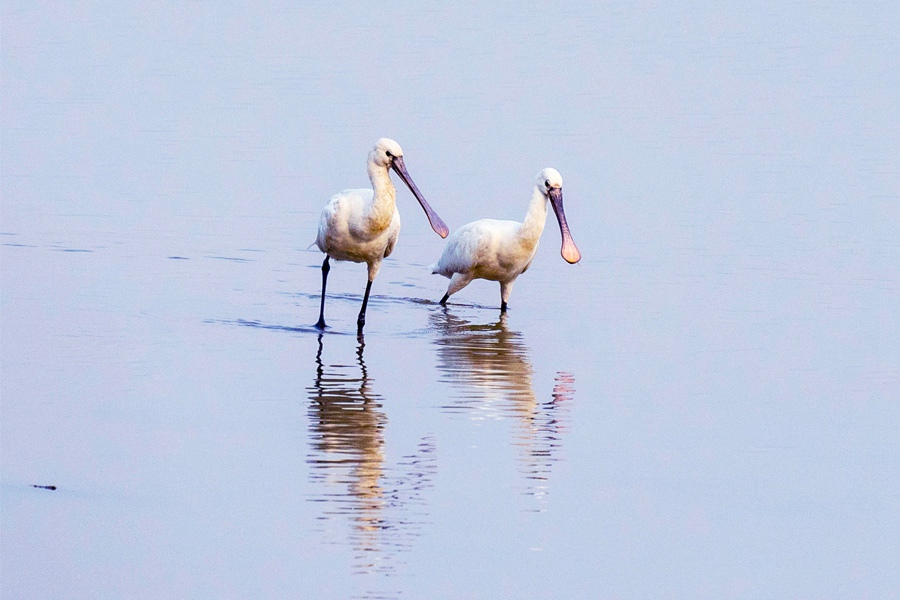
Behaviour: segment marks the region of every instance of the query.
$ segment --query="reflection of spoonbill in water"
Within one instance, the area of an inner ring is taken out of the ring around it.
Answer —
[[[376,393],[363,356],[365,345],[363,335],[357,337],[356,360],[330,364],[324,358],[324,334],[319,332],[314,384],[307,388],[309,395],[309,435],[311,451],[307,459],[312,479],[321,490],[310,498],[323,508],[319,521],[329,521],[337,517],[347,517],[352,526],[348,541],[356,552],[355,570],[363,572],[391,572],[398,551],[409,550],[428,516],[422,509],[424,497],[432,487],[436,466],[434,459],[434,443],[427,437],[422,439],[414,453],[405,455],[390,463],[385,460],[385,432],[388,421],[383,397]]]
[[[380,268],[383,259],[391,254],[398,238],[401,224],[399,213],[395,204],[396,190],[389,176],[389,169],[393,168],[421,204],[432,227],[442,237],[446,237],[449,231],[446,225],[427,203],[410,176],[405,166],[401,147],[394,140],[383,138],[378,140],[369,154],[367,167],[372,189],[347,189],[333,196],[325,206],[320,217],[316,245],[326,256],[322,266],[322,290],[319,320],[316,325],[321,329],[325,327],[324,310],[326,282],[330,268],[329,259],[365,262],[368,267],[368,280],[362,305],[357,322],[359,331],[364,327],[366,309],[372,284]]]
[[[466,414],[475,420],[513,418],[517,425],[512,443],[521,449],[521,465],[526,485],[526,493],[543,503],[550,489],[550,477],[553,465],[560,460],[559,454],[563,445],[563,434],[567,426],[570,401],[574,394],[574,375],[558,371],[550,400],[542,400],[532,387],[535,371],[530,358],[530,351],[520,332],[509,329],[506,314],[502,312],[498,323],[486,324],[471,323],[446,311],[432,313],[432,325],[439,334],[434,341],[437,348],[437,367],[442,380],[452,387],[452,403],[443,408],[448,412]]]
[[[448,289],[440,303],[445,304],[450,296],[467,286],[473,279],[485,279],[499,282],[501,294],[501,311],[506,311],[511,289],[516,278],[531,266],[546,221],[548,200],[553,207],[562,233],[562,257],[569,263],[577,263],[581,257],[568,228],[563,207],[562,177],[554,168],[547,168],[538,173],[529,209],[522,223],[504,220],[482,219],[463,226],[451,235],[438,262],[431,266],[432,272],[450,278]]]
[[[360,337],[356,355],[360,375],[355,374],[355,365],[326,365],[323,360],[323,338],[319,333],[315,383],[308,389],[310,400],[310,438],[314,451],[308,459],[313,478],[324,485],[347,484],[347,493],[331,490],[317,500],[333,499],[335,505],[328,507],[327,515],[346,513],[351,516],[354,529],[351,539],[360,554],[360,563],[357,568],[371,568],[371,554],[381,547],[381,530],[386,502],[382,481],[384,473],[384,431],[387,419],[382,409],[382,398],[372,390],[372,386],[363,357],[364,341]]]

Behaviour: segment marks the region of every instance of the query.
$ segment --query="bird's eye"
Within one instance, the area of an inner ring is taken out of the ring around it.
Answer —
[[[388,158],[394,158],[393,154],[390,151],[386,150],[385,152]]]
[[[549,179],[545,181],[545,186],[549,189],[551,186]]]

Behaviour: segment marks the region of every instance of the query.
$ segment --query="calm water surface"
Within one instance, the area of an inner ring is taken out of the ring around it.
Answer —
[[[897,597],[900,454],[900,104],[898,10],[894,5],[776,4],[746,7],[502,4],[483,6],[336,4],[325,7],[161,4],[49,6],[3,1],[2,8],[2,132],[0,454],[0,590],[4,598],[308,597],[313,598],[624,598]],[[354,326],[365,282],[364,266],[339,262],[329,276],[328,331],[317,332],[321,253],[311,248],[320,206],[338,189],[365,186],[365,153],[381,135],[397,138],[419,188],[452,229],[478,217],[523,218],[535,172],[552,165],[564,176],[566,212],[584,259],[574,267],[563,262],[552,216],[534,264],[515,284],[508,315],[500,315],[498,284],[477,281],[440,307],[447,281],[427,272],[443,248],[405,188],[397,194],[404,225],[399,244],[375,281],[364,338]]]

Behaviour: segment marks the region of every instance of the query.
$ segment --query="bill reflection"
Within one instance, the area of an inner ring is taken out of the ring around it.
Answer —
[[[445,310],[432,313],[432,325],[439,333],[435,340],[441,381],[450,385],[452,403],[442,408],[447,412],[464,414],[473,419],[513,419],[516,425],[512,433],[512,443],[520,449],[520,468],[525,481],[526,493],[539,501],[538,510],[542,510],[553,464],[559,461],[563,434],[567,426],[570,401],[574,393],[574,375],[563,372],[557,373],[551,398],[544,400],[538,398],[533,387],[534,370],[530,358],[530,351],[521,333],[509,328],[506,314],[501,314],[498,322],[476,325]]]

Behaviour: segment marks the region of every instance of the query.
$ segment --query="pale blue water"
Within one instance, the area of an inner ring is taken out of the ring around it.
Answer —
[[[5,598],[545,598],[897,597],[900,544],[900,403],[900,41],[896,6],[778,4],[733,6],[334,4],[326,6],[165,4],[44,6],[4,1],[2,5],[0,292],[0,593]],[[523,218],[535,172],[552,165],[563,174],[567,216],[584,260],[572,267],[559,257],[559,233],[551,217],[533,267],[517,281],[506,317],[500,317],[497,284],[477,281],[439,307],[447,280],[427,273],[443,247],[407,190],[398,192],[404,232],[375,282],[364,339],[354,333],[366,268],[341,262],[330,271],[326,334],[316,332],[322,254],[311,248],[320,207],[338,189],[365,185],[365,153],[381,135],[399,140],[415,183],[452,229],[478,217]]]

